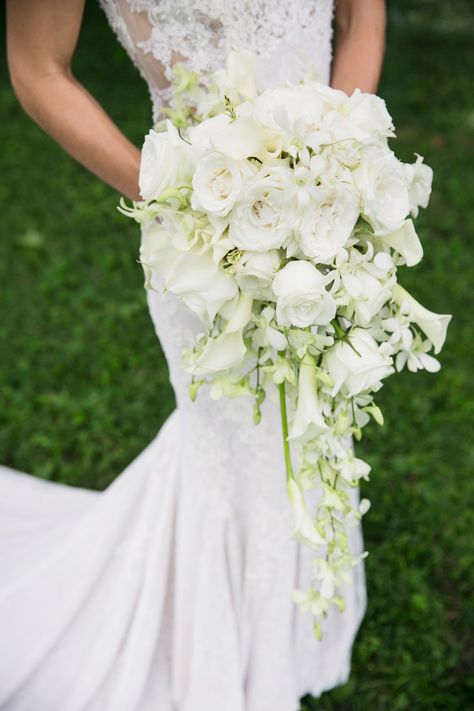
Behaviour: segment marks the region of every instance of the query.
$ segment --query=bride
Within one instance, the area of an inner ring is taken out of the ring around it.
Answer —
[[[308,693],[317,696],[349,679],[352,645],[367,606],[363,565],[359,565],[345,594],[347,605],[343,615],[333,609],[325,623],[322,642],[314,639],[309,618],[300,614],[292,601],[292,589],[305,586],[311,571],[311,552],[291,540],[292,516],[286,499],[278,407],[266,400],[261,425],[253,426],[246,400],[211,401],[203,392],[194,404],[189,400],[187,375],[180,368],[180,351],[187,334],[196,332],[200,324],[169,294],[161,293],[159,281],[147,294],[150,312],[167,360],[178,406],[146,449],[101,493],[55,484],[0,466],[0,710],[13,711],[298,711],[300,697]],[[334,8],[330,0],[100,0],[108,20],[149,86],[155,121],[168,98],[172,63],[184,60],[201,72],[218,69],[230,48],[249,48],[257,53],[257,74],[261,87],[299,79],[309,64],[322,80],[344,91],[376,91],[384,48],[385,10],[383,0],[338,0]],[[71,72],[71,62],[80,29],[84,0],[7,0],[8,61],[14,90],[27,113],[85,167],[131,199],[138,199],[139,150],[131,144]],[[350,533],[354,553],[364,550],[360,525]],[[336,28],[333,54],[331,47],[333,13]]]

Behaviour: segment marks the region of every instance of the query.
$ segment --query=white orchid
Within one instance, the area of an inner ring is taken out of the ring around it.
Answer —
[[[342,388],[349,398],[365,390],[376,390],[380,388],[381,380],[394,372],[391,357],[384,354],[380,347],[366,329],[356,328],[347,336],[347,340],[338,341],[332,350],[325,354],[323,361],[334,383],[332,391],[334,397]]]
[[[412,372],[416,372],[423,369],[429,372],[438,372],[441,366],[440,362],[428,353],[432,347],[431,342],[427,339],[423,340],[418,333],[412,340],[410,344],[407,348],[402,348],[397,354],[395,362],[397,371],[402,370],[405,366]]]

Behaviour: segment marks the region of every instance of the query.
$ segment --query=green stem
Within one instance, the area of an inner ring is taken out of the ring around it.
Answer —
[[[288,440],[288,425],[285,390],[285,382],[283,381],[279,386],[280,404],[280,408],[282,428],[284,451],[285,458],[286,476],[287,481],[294,478],[293,470],[291,461],[290,446]]]

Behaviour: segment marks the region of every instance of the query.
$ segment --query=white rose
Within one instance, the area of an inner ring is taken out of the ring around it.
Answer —
[[[419,207],[426,208],[428,204],[431,192],[433,175],[433,171],[430,167],[423,163],[423,157],[418,155],[415,164],[404,164],[405,171],[408,184],[411,216],[415,217],[418,215]]]
[[[300,245],[304,255],[324,264],[330,263],[344,246],[351,235],[359,215],[359,195],[352,187],[342,184],[337,189],[331,189],[320,186],[315,189],[313,199],[303,215],[300,227]]]
[[[165,212],[159,219],[168,230],[170,237],[170,243],[173,247],[182,252],[191,251],[195,253],[200,253],[210,250],[216,264],[220,262],[232,247],[227,237],[227,223],[226,218],[210,214],[197,213],[189,207],[184,210]]]
[[[144,200],[156,199],[169,187],[190,183],[195,163],[194,150],[179,135],[175,127],[167,120],[167,130],[163,132],[150,131],[145,138],[142,150],[139,177],[140,194]]]
[[[432,343],[436,354],[440,352],[445,340],[448,326],[452,318],[451,314],[438,314],[430,311],[424,307],[411,296],[400,284],[396,284],[393,292],[395,303],[398,304],[403,314],[407,314],[410,320],[416,323]]]
[[[325,354],[323,362],[334,384],[331,394],[333,398],[340,390],[348,397],[352,397],[368,389],[373,390],[379,388],[381,380],[394,372],[391,357],[383,353],[374,338],[365,330],[361,328],[355,328],[349,335],[350,344],[339,340],[332,349]]]
[[[368,138],[373,140],[382,137],[394,137],[394,128],[392,119],[386,107],[385,101],[374,94],[362,92],[357,88],[345,103],[343,109],[344,114],[348,117],[349,121],[366,133]]]
[[[302,328],[312,325],[326,325],[334,318],[336,311],[336,304],[331,294],[326,290],[327,278],[320,273],[310,262],[302,261],[291,261],[276,274],[273,283],[273,290],[277,300],[276,314],[278,323],[283,326],[293,325]]]
[[[277,132],[290,132],[296,124],[304,130],[320,126],[323,110],[325,103],[321,96],[311,91],[306,87],[287,87],[269,88],[262,92],[253,103],[253,114],[257,122]]]
[[[294,227],[296,212],[296,202],[292,171],[284,164],[261,169],[257,175],[246,183],[242,194],[231,213],[229,229],[229,239],[234,246],[240,249],[261,252],[282,247],[288,240]]]
[[[410,204],[404,167],[396,158],[390,149],[382,147],[369,146],[363,151],[359,167],[353,171],[354,183],[361,193],[362,201],[362,214],[377,235],[383,235],[396,230],[402,226],[410,210]]]
[[[278,250],[270,250],[267,252],[245,252],[243,256],[236,266],[235,274],[235,278],[241,290],[259,299],[269,299],[273,295],[271,286],[275,275],[281,264],[281,258]]]
[[[315,83],[311,85],[307,85],[283,87],[268,89],[261,94],[254,103],[253,114],[255,120],[280,137],[280,141],[287,152],[294,156],[308,146],[315,151],[319,150],[320,146],[332,142],[331,121],[326,121],[327,113],[336,113],[330,110],[333,103],[338,104],[338,93],[319,84]],[[336,94],[336,100],[333,95]]]
[[[242,186],[242,166],[230,158],[219,153],[207,153],[198,163],[192,180],[193,190],[191,205],[195,210],[201,210],[221,216],[227,215],[234,205],[240,193]]]

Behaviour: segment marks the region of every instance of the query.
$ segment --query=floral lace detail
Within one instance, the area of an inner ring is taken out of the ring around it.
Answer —
[[[274,85],[288,80],[298,81],[309,65],[320,80],[327,82],[331,55],[333,0],[202,0],[198,2],[189,0],[99,0],[115,33],[148,84],[152,101],[155,121],[160,117],[160,107],[168,104],[170,97],[169,83],[173,64],[177,61],[185,61],[191,68],[205,73],[217,70],[223,64],[230,49],[251,49],[257,56],[257,75],[262,86]]]

